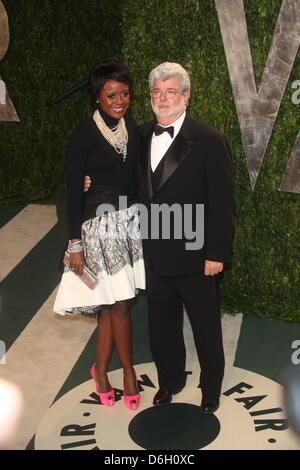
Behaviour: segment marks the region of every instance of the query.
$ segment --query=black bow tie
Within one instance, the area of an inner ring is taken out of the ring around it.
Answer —
[[[155,135],[158,136],[165,132],[165,131],[169,133],[171,137],[172,139],[174,135],[174,128],[173,126],[167,127],[163,127],[157,124],[156,123],[154,130]]]

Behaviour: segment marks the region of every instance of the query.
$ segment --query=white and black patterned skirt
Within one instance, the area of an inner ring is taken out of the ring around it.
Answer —
[[[111,305],[118,301],[134,298],[139,289],[145,289],[145,272],[137,206],[133,205],[131,207],[112,212],[86,220],[82,225],[82,238],[84,249],[85,263],[89,270],[97,276],[98,282],[94,289],[89,288],[83,281],[68,268],[65,268],[54,305],[54,311],[60,314],[84,314],[95,315],[100,312],[103,306]]]

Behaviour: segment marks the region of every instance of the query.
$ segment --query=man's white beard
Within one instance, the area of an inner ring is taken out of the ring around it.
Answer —
[[[182,99],[178,106],[170,108],[170,107],[160,109],[159,106],[154,104],[152,99],[151,102],[152,109],[157,118],[167,118],[178,115],[182,114],[186,109],[186,105],[184,101],[184,100],[183,96]]]

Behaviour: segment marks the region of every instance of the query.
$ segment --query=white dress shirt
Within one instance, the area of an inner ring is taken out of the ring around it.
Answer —
[[[164,132],[160,135],[156,136],[154,132],[153,132],[151,144],[151,168],[153,172],[154,172],[158,165],[161,160],[169,148],[175,138],[179,132],[185,118],[187,112],[183,111],[185,112],[175,121],[167,126],[160,126],[163,127],[167,127],[174,126],[174,134],[172,138],[168,132]]]

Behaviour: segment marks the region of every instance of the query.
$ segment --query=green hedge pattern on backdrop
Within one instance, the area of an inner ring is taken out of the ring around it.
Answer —
[[[1,202],[25,201],[54,201],[54,196],[58,183],[64,182],[64,157],[66,142],[70,134],[77,124],[91,113],[91,109],[85,87],[53,108],[48,108],[45,103],[86,77],[90,69],[98,59],[120,56],[122,42],[120,9],[118,0],[20,0],[16,1],[2,0],[8,16],[10,32],[10,42],[6,55],[0,63],[0,72],[15,106],[21,123],[10,123],[0,122],[0,150],[1,160],[0,183],[0,194]]]

